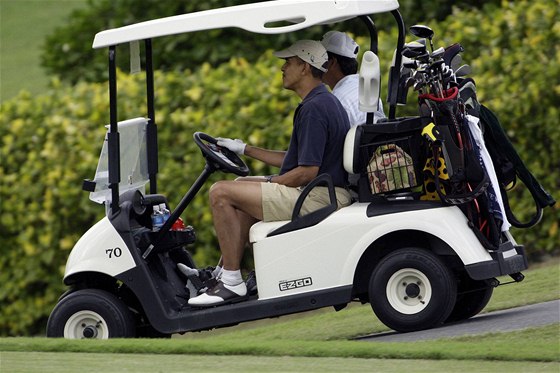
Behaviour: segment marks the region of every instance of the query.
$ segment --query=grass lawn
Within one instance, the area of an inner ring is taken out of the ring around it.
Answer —
[[[40,49],[46,36],[65,20],[71,11],[87,4],[87,0],[0,0],[0,101],[11,98],[22,90],[26,90],[34,94],[41,93],[46,89],[49,80],[40,65]]]
[[[444,372],[448,373],[457,372],[507,372],[511,373],[546,372],[558,372],[558,363],[550,362],[522,362],[463,360],[393,359],[380,359],[317,357],[297,357],[239,356],[173,355],[94,353],[72,353],[66,354],[42,352],[28,352],[24,353],[2,352],[0,356],[2,372],[19,373],[27,372],[58,373],[78,372],[83,373],[121,373],[125,372],[144,373],[163,372],[167,373],[196,371],[203,372],[347,372]]]

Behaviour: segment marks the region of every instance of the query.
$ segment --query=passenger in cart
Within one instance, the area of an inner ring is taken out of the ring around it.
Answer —
[[[359,125],[366,123],[366,113],[359,110],[358,103],[359,87],[358,62],[357,58],[360,46],[349,36],[345,33],[337,31],[330,31],[323,35],[321,42],[328,52],[328,70],[323,76],[323,82],[331,88],[332,92],[339,100],[347,112],[351,126]],[[374,112],[374,123],[380,119],[385,117],[382,100],[379,98],[378,110]]]

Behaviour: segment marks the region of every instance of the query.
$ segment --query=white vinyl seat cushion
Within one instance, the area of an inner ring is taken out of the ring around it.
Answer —
[[[276,229],[290,222],[286,221],[262,222],[262,221],[254,224],[250,229],[249,235],[249,239],[250,243],[257,242],[267,237],[267,235]]]

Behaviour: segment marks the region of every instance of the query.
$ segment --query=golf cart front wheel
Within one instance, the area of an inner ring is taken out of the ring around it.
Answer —
[[[83,289],[72,293],[60,300],[52,312],[47,323],[47,337],[63,337],[69,339],[93,339],[126,338],[134,337],[135,331],[133,316],[125,304],[119,299],[109,292],[97,289]]]
[[[457,293],[455,277],[445,264],[434,254],[425,250],[414,248],[406,248],[394,252],[382,259],[373,272],[369,286],[369,296],[371,305],[374,312],[383,323],[396,331],[407,332],[431,328],[444,322],[450,314],[455,304]]]

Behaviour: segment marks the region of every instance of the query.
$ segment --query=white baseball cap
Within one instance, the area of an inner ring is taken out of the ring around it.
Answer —
[[[342,32],[336,31],[328,31],[323,37],[321,41],[322,45],[330,52],[344,57],[352,58],[356,58],[358,54],[359,50],[359,45],[351,38],[346,34]]]
[[[328,57],[326,49],[320,42],[311,40],[299,40],[285,50],[274,52],[274,56],[281,58],[287,58],[296,56],[321,71],[326,72],[327,70],[326,66],[328,61]]]

